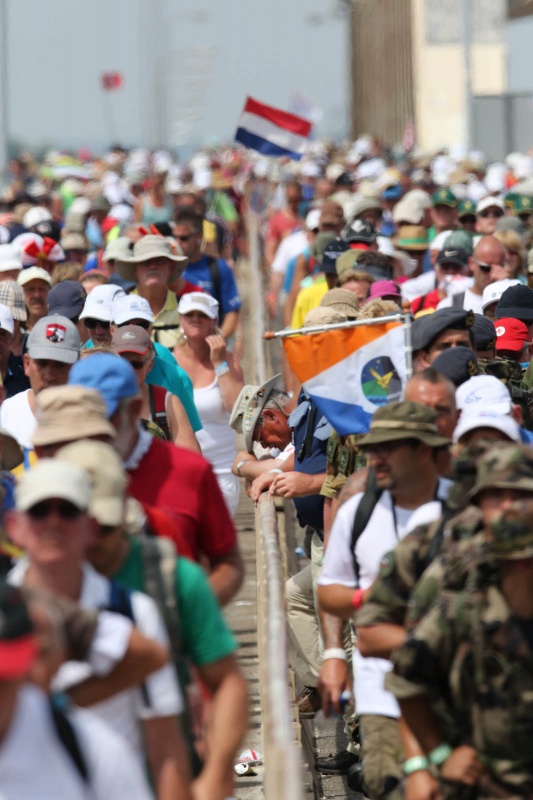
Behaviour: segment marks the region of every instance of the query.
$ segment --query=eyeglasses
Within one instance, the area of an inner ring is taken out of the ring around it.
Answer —
[[[138,326],[144,329],[144,330],[148,330],[151,324],[151,323],[145,320],[137,319],[126,321],[116,326],[119,327],[123,327],[129,325],[133,325]]]
[[[88,330],[94,330],[98,327],[101,327],[102,329],[109,330],[110,325],[109,321],[104,321],[91,318],[85,318],[83,321],[85,325]]]
[[[479,212],[479,216],[483,218],[490,218],[488,217],[497,218],[501,218],[503,215],[505,213],[498,209],[486,209],[486,210]]]
[[[181,242],[186,242],[191,238],[191,234],[187,235],[179,235],[175,236],[176,239]]]
[[[262,427],[264,423],[264,416],[261,414],[258,419],[255,427],[253,433],[253,440],[258,441],[260,440]]]
[[[503,265],[497,264],[492,264],[488,263],[480,262],[475,259],[474,260],[475,262],[482,272],[487,273],[489,273],[493,267],[499,267],[503,268]]]
[[[57,513],[63,520],[73,520],[80,516],[83,512],[79,508],[69,501],[43,501],[36,504],[27,510],[27,514],[34,520],[43,520],[50,516],[53,512]]]

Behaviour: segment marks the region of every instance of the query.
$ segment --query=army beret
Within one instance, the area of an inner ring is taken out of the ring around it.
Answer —
[[[483,351],[491,349],[495,346],[496,340],[496,332],[495,327],[492,321],[483,315],[479,314],[474,314],[474,319],[472,327],[472,333],[475,351]]]
[[[467,330],[472,327],[474,319],[474,315],[472,311],[467,311],[463,309],[451,307],[440,309],[431,314],[425,315],[416,319],[413,324],[412,335],[413,352],[428,348],[431,342],[446,329]]]
[[[480,373],[479,365],[475,353],[469,348],[460,346],[450,348],[441,353],[432,363],[431,367],[449,380],[457,387],[464,383],[472,377]]]

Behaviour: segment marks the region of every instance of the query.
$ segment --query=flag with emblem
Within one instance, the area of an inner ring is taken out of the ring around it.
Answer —
[[[401,399],[403,387],[407,378],[403,325],[398,322],[389,322],[285,337],[282,340],[287,359],[292,370],[320,410],[340,435],[346,435],[367,432],[374,412],[379,407]]]

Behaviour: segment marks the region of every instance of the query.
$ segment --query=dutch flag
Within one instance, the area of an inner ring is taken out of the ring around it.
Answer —
[[[288,157],[292,159],[299,160],[305,152],[308,139],[312,129],[312,123],[303,118],[267,105],[248,96],[238,124],[235,140],[247,147],[267,156]]]

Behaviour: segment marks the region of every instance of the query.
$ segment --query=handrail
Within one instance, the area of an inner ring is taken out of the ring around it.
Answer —
[[[266,800],[278,800],[282,798],[302,800],[303,781],[301,751],[295,741],[289,691],[286,616],[284,600],[284,583],[286,579],[283,573],[279,544],[279,534],[276,508],[268,495],[262,494],[259,500],[256,516],[258,603],[259,649],[261,706],[263,715],[263,755],[265,767],[264,791]],[[260,612],[267,609],[266,617]]]

